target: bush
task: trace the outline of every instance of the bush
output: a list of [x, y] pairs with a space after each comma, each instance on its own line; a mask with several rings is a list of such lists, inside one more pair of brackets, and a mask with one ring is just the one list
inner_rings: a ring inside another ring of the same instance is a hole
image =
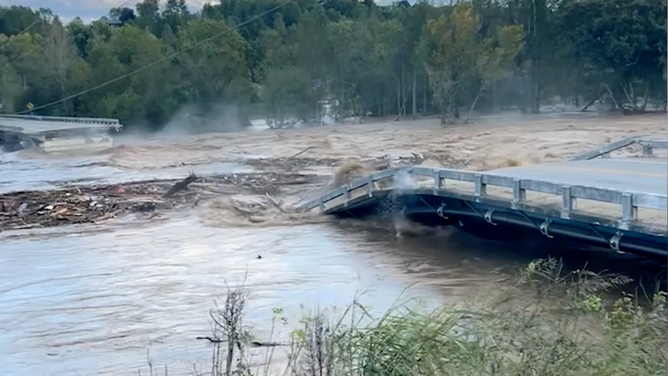
[[[362, 376], [523, 375], [580, 375], [603, 376], [626, 375], [665, 375], [668, 358], [668, 329], [666, 292], [657, 292], [646, 303], [640, 304], [637, 297], [627, 294], [609, 303], [601, 294], [632, 281], [622, 275], [598, 274], [585, 270], [564, 272], [561, 262], [549, 259], [534, 261], [521, 271], [519, 283], [512, 288], [465, 307], [444, 306], [426, 314], [412, 309], [410, 302], [397, 305], [378, 318], [372, 316], [357, 299], [333, 322], [320, 312], [301, 319], [301, 327], [291, 333], [290, 342], [285, 344], [252, 341], [242, 323], [245, 294], [244, 289], [232, 289], [224, 304], [212, 311], [213, 324], [214, 360], [211, 374], [217, 376], [268, 374], [276, 346], [283, 345], [288, 349], [288, 360], [283, 374], [299, 376]], [[252, 370], [248, 347], [267, 346], [263, 370]], [[274, 323], [286, 322], [281, 309], [274, 309]]]

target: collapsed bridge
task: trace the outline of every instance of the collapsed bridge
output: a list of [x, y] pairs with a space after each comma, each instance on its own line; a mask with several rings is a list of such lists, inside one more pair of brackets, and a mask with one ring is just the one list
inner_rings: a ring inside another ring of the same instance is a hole
[[113, 144], [110, 133], [116, 133], [123, 128], [118, 119], [94, 118], [63, 117], [28, 115], [14, 115], [0, 114], [0, 151], [11, 152], [28, 148], [48, 153], [76, 150], [99, 150], [110, 148]]
[[[302, 205], [304, 211], [319, 210], [325, 214], [354, 216], [360, 218], [381, 212], [391, 212], [413, 220], [436, 225], [474, 226], [483, 231], [501, 228], [528, 229], [552, 239], [574, 240], [598, 246], [603, 246], [620, 253], [628, 252], [648, 256], [668, 257], [668, 223], [667, 218], [668, 166], [666, 158], [653, 156], [656, 149], [667, 149], [668, 141], [638, 136], [624, 139], [565, 162], [496, 169], [484, 172], [414, 166], [384, 170], [352, 181]], [[642, 149], [642, 155], [636, 157], [612, 158], [610, 153], [638, 144]]]

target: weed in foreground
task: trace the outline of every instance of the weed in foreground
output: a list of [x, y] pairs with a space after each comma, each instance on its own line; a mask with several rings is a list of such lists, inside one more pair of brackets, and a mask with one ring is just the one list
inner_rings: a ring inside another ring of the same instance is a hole
[[[668, 312], [665, 292], [656, 292], [646, 304], [641, 305], [636, 297], [626, 294], [609, 305], [601, 294], [630, 282], [629, 278], [618, 275], [593, 273], [586, 270], [564, 271], [561, 262], [552, 259], [534, 261], [522, 270], [518, 284], [514, 290], [466, 307], [444, 307], [425, 313], [410, 308], [410, 304], [398, 304], [379, 317], [375, 317], [356, 299], [334, 321], [319, 311], [301, 319], [301, 327], [291, 332], [289, 343], [282, 344], [287, 348], [287, 361], [279, 375], [304, 376], [369, 376], [516, 375], [546, 376], [579, 375], [604, 376], [631, 375], [665, 375], [668, 362]], [[230, 290], [224, 304], [212, 310], [213, 355], [210, 375], [217, 376], [277, 374], [270, 370], [276, 343], [251, 341], [242, 323], [246, 295], [242, 288]], [[264, 363], [261, 367], [251, 365], [249, 351], [253, 345], [266, 347]], [[274, 312], [274, 324], [285, 320], [279, 308]], [[272, 326], [271, 337], [276, 332]]]

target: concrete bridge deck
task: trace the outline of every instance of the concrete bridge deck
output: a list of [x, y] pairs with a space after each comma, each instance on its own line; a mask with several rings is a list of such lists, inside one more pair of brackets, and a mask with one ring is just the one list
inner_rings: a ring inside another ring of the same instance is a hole
[[546, 181], [567, 185], [579, 185], [621, 191], [639, 192], [665, 196], [668, 191], [668, 180], [667, 175], [668, 167], [666, 159], [652, 158], [626, 158], [624, 159], [597, 159], [582, 161], [573, 161], [562, 163], [543, 164], [493, 170], [492, 173], [513, 178]]
[[60, 117], [24, 115], [0, 115], [0, 147], [8, 151], [14, 151], [26, 147], [32, 147], [44, 151], [52, 151], [67, 150], [73, 147], [78, 148], [95, 146], [96, 147], [107, 148], [112, 146], [107, 132], [120, 130], [122, 126], [117, 119], [95, 118]]
[[[353, 181], [303, 205], [302, 210], [320, 209], [325, 214], [348, 214], [357, 216], [384, 211], [415, 218], [429, 215], [443, 223], [462, 225], [461, 218], [475, 218], [494, 227], [499, 222], [536, 229], [549, 238], [554, 235], [609, 247], [616, 251], [668, 256], [668, 164], [665, 158], [651, 158], [653, 149], [666, 148], [666, 141], [635, 137], [620, 141], [566, 162], [514, 167], [481, 172], [416, 166], [381, 171]], [[642, 145], [644, 158], [605, 158], [612, 152], [636, 144]]]
[[54, 132], [59, 132], [84, 129], [101, 129], [106, 131], [111, 128], [121, 128], [122, 126], [117, 119], [95, 118], [59, 117], [43, 116], [21, 115], [0, 115], [0, 130], [22, 133], [28, 135], [39, 135], [43, 133]]

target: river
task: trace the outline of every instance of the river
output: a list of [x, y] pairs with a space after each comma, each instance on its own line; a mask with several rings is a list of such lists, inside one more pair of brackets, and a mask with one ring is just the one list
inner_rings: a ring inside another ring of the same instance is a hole
[[[396, 238], [394, 234], [353, 220], [285, 223], [259, 227], [231, 225], [229, 221], [215, 225], [204, 220], [210, 207], [176, 213], [154, 222], [120, 221], [98, 226], [88, 225], [0, 232], [0, 365], [1, 375], [132, 375], [147, 367], [147, 356], [156, 367], [168, 366], [170, 375], [189, 374], [194, 363], [205, 364], [210, 358], [210, 345], [194, 338], [209, 334], [208, 314], [216, 299], [224, 299], [228, 287], [243, 282], [250, 295], [246, 321], [261, 338], [268, 336], [273, 308], [282, 308], [289, 319], [295, 321], [307, 310], [326, 307], [345, 307], [364, 289], [363, 303], [379, 314], [401, 297], [421, 297], [425, 307], [458, 302], [471, 297], [480, 288], [511, 282], [519, 268], [531, 259], [547, 255], [548, 249], [521, 249], [512, 245], [478, 239], [449, 229], [414, 237]], [[199, 174], [249, 171], [250, 167], [233, 162], [225, 140], [220, 141], [219, 152], [191, 152], [191, 146], [182, 146], [189, 163], [174, 163], [182, 153], [138, 147], [116, 151], [112, 155], [54, 158], [38, 158], [24, 154], [0, 155], [0, 190], [49, 189], [68, 183], [87, 184], [182, 176], [194, 167]], [[581, 267], [587, 259], [596, 259], [606, 267], [619, 262], [597, 253], [570, 254], [569, 263]], [[248, 145], [238, 154], [249, 158], [257, 153], [269, 154], [268, 150]], [[292, 150], [283, 143], [278, 151], [288, 156], [305, 145], [293, 142]], [[410, 134], [421, 136], [414, 128]], [[241, 141], [234, 146], [243, 149]]]
[[423, 297], [434, 303], [454, 299], [469, 287], [494, 278], [495, 262], [480, 252], [485, 248], [479, 245], [466, 251], [455, 245], [446, 246], [438, 253], [426, 240], [398, 242], [388, 232], [352, 231], [336, 225], [310, 225], [268, 228], [261, 231], [251, 228], [203, 228], [192, 215], [138, 228], [127, 225], [102, 231], [46, 232], [22, 239], [4, 240], [0, 257], [0, 311], [3, 375], [131, 374], [146, 366], [146, 348], [150, 347], [154, 365], [167, 365], [177, 375], [179, 367], [206, 360], [210, 354], [209, 346], [194, 337], [209, 334], [207, 315], [216, 298], [224, 298], [227, 284], [239, 283], [247, 275], [245, 285], [251, 293], [247, 323], [265, 333], [274, 307], [284, 308], [286, 316], [296, 318], [304, 313], [301, 307], [332, 306], [342, 307], [351, 302], [358, 290], [365, 289], [364, 303], [381, 310], [389, 307], [408, 285], [418, 283], [410, 289], [410, 295]]

